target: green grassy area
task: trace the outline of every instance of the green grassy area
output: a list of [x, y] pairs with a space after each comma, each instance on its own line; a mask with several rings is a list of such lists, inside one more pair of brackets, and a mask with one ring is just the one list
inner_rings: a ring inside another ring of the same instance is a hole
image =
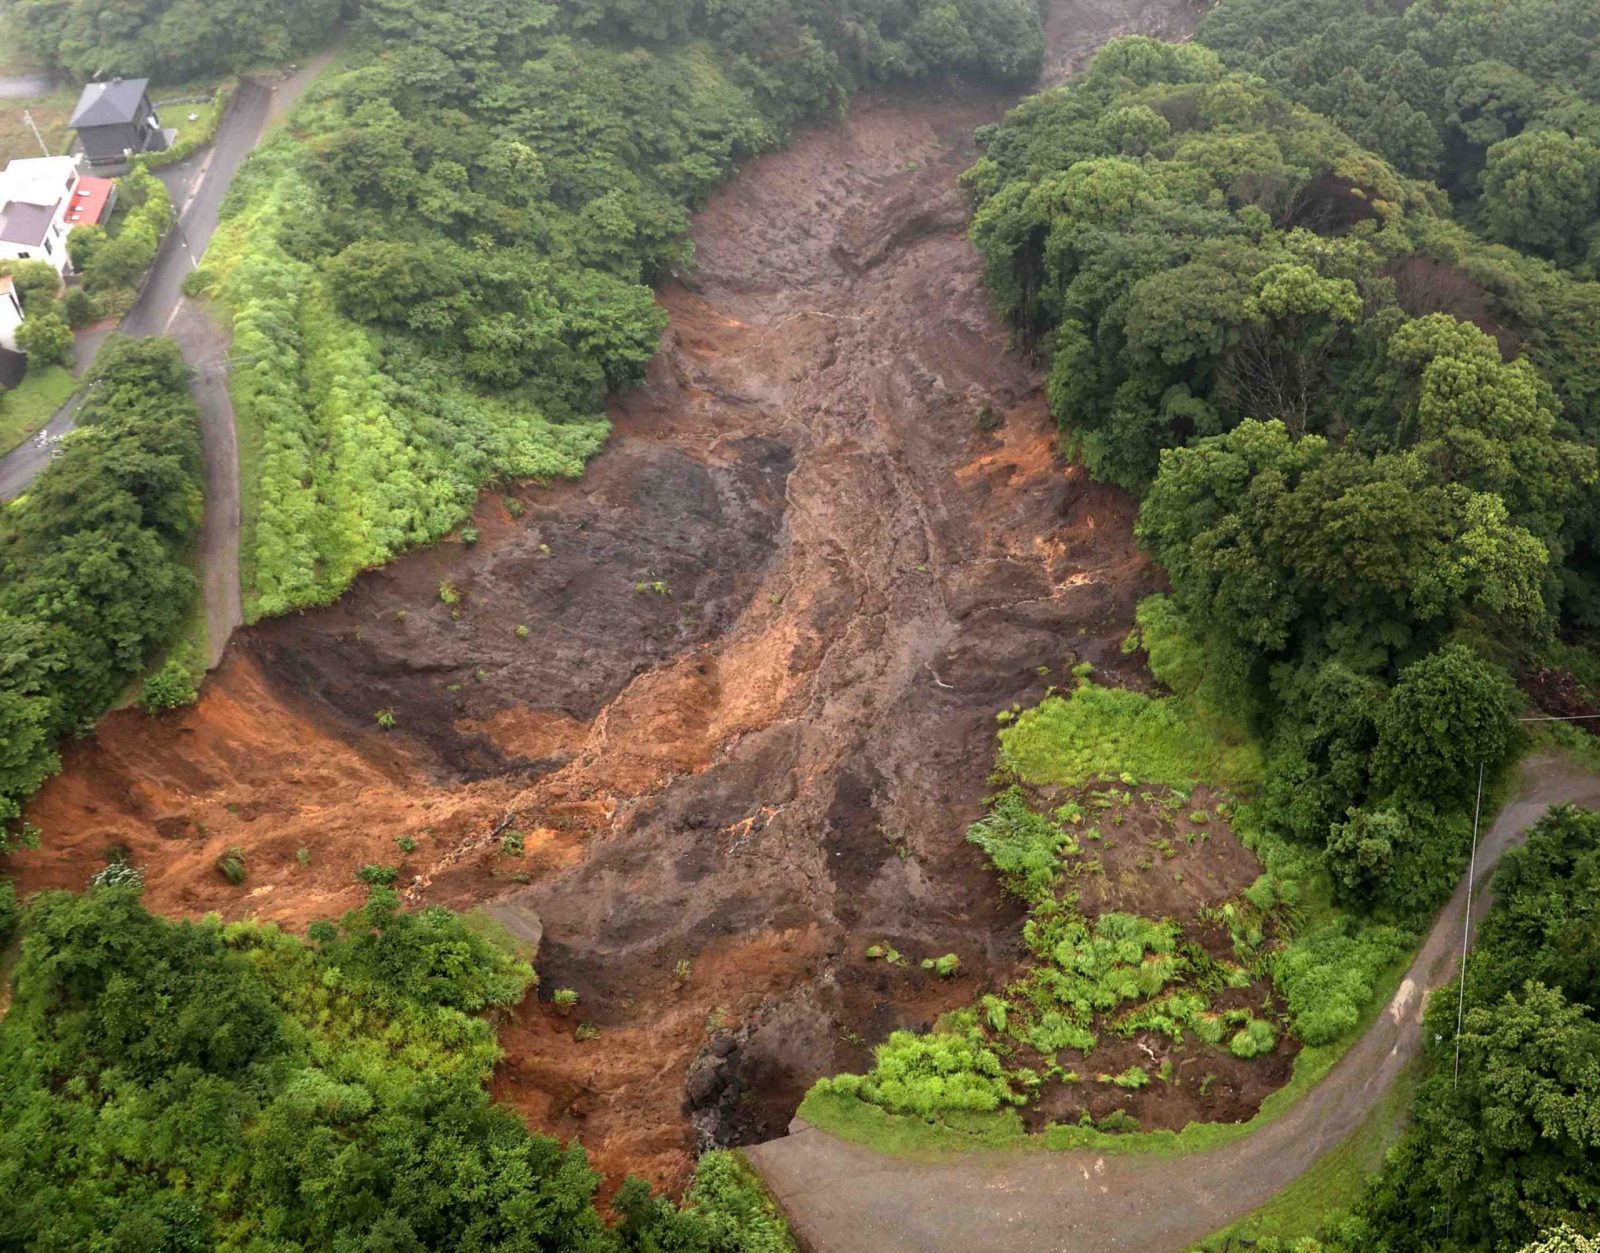
[[44, 426], [75, 390], [78, 381], [62, 366], [52, 366], [40, 371], [30, 371], [16, 389], [0, 392], [0, 455], [11, 451]]
[[1204, 1253], [1218, 1253], [1234, 1245], [1246, 1245], [1270, 1236], [1284, 1241], [1314, 1234], [1325, 1220], [1355, 1204], [1372, 1176], [1381, 1170], [1386, 1153], [1399, 1140], [1407, 1125], [1412, 1098], [1418, 1082], [1416, 1065], [1405, 1070], [1363, 1122], [1347, 1139], [1317, 1160], [1310, 1169], [1261, 1208], [1195, 1246]]
[[39, 141], [26, 123], [24, 114], [30, 114], [52, 156], [66, 153], [73, 136], [68, 124], [79, 95], [78, 90], [66, 90], [41, 97], [0, 99], [0, 168], [11, 159], [46, 155], [41, 150]]
[[1031, 784], [1078, 787], [1096, 778], [1115, 778], [1128, 773], [1143, 783], [1182, 787], [1198, 782], [1244, 788], [1259, 783], [1263, 772], [1259, 749], [1235, 729], [1203, 718], [1188, 701], [1154, 700], [1135, 691], [1085, 684], [1068, 697], [1052, 696], [1014, 719], [1000, 734], [1000, 768]]

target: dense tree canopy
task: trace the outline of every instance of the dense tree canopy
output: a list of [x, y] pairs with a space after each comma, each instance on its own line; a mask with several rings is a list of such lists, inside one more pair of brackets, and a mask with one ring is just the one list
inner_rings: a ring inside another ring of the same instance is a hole
[[724, 1154], [709, 1157], [680, 1211], [632, 1183], [619, 1200], [628, 1221], [609, 1231], [592, 1205], [597, 1179], [581, 1149], [531, 1134], [514, 1114], [491, 1103], [482, 1085], [497, 1055], [492, 1031], [475, 1011], [516, 1002], [534, 978], [529, 966], [446, 910], [405, 915], [387, 887], [308, 944], [258, 924], [169, 923], [145, 912], [133, 887], [97, 887], [80, 896], [48, 893], [30, 907], [12, 1004], [0, 1031], [0, 1245], [12, 1249], [323, 1250], [554, 1250], [780, 1253], [790, 1247], [783, 1224], [741, 1166]]
[[1596, 189], [1592, 150], [1600, 141], [1599, 9], [1587, 0], [1428, 0], [1402, 5], [1350, 0], [1228, 0], [1209, 11], [1197, 39], [1220, 53], [1227, 65], [1259, 75], [1283, 93], [1336, 121], [1348, 134], [1407, 173], [1438, 180], [1461, 202], [1480, 205], [1485, 224], [1496, 238], [1595, 275], [1600, 253], [1600, 196]]
[[21, 801], [56, 768], [55, 743], [62, 734], [94, 720], [183, 622], [197, 592], [189, 554], [201, 520], [200, 457], [197, 418], [186, 367], [170, 340], [110, 340], [101, 351], [91, 388], [77, 414], [78, 431], [25, 495], [0, 511], [0, 823], [15, 818]]
[[329, 38], [346, 0], [283, 0], [266, 6], [255, 0], [8, 0], [0, 6], [10, 17], [8, 31], [34, 59], [75, 79], [102, 76], [146, 77], [172, 82], [286, 60], [295, 53], [317, 47]]
[[1558, 1250], [1591, 1247], [1578, 1233], [1600, 1229], [1600, 878], [1600, 813], [1560, 808], [1536, 827], [1526, 847], [1508, 852], [1493, 882], [1495, 899], [1467, 968], [1459, 1080], [1455, 1069], [1455, 997], [1434, 997], [1424, 1030], [1426, 1076], [1415, 1100], [1414, 1125], [1353, 1217], [1334, 1224], [1327, 1245], [1338, 1253], [1389, 1253], [1477, 1249], [1516, 1250], [1538, 1238], [1535, 1248]]
[[[1563, 344], [1541, 333], [1534, 284], [1560, 307], [1581, 306], [1593, 287], [1480, 242], [1451, 221], [1439, 191], [1408, 178], [1257, 78], [1228, 72], [1212, 49], [1135, 38], [1111, 43], [1071, 85], [1033, 97], [982, 136], [984, 156], [965, 178], [978, 201], [972, 232], [999, 304], [1049, 357], [1050, 406], [1094, 473], [1143, 494], [1137, 534], [1171, 577], [1171, 599], [1151, 634], [1184, 634], [1205, 648], [1209, 697], [1256, 728], [1271, 748], [1265, 816], [1274, 827], [1323, 850], [1337, 890], [1352, 904], [1414, 922], [1448, 892], [1464, 851], [1478, 765], [1492, 773], [1512, 755], [1514, 703], [1504, 673], [1454, 638], [1465, 629], [1510, 638], [1538, 636], [1560, 618], [1592, 619], [1596, 407], [1581, 380], [1595, 344], [1592, 327]], [[1490, 286], [1523, 292], [1495, 309]], [[1516, 154], [1502, 154], [1506, 181], [1516, 181]]]

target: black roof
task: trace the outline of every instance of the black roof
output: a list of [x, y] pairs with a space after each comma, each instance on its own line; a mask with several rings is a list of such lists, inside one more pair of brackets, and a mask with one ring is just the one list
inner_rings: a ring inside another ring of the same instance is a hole
[[69, 125], [74, 128], [124, 124], [140, 119], [141, 103], [146, 95], [149, 79], [120, 79], [102, 83], [89, 83], [83, 90]]

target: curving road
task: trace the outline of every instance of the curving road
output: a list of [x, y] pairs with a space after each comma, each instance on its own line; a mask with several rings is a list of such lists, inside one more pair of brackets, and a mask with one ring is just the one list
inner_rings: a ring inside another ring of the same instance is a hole
[[[1217, 1149], [1180, 1158], [1086, 1152], [979, 1154], [923, 1160], [889, 1157], [835, 1138], [797, 1120], [788, 1136], [745, 1150], [787, 1212], [801, 1245], [815, 1253], [963, 1253], [999, 1247], [1080, 1253], [1103, 1250], [1179, 1251], [1258, 1208], [1359, 1127], [1419, 1048], [1425, 996], [1454, 979], [1462, 943], [1468, 880], [1465, 876], [1433, 927], [1390, 1006], [1317, 1087], [1281, 1116], [1253, 1135]], [[1500, 814], [1479, 845], [1476, 886], [1480, 889], [1505, 851], [1518, 844], [1551, 805], [1570, 803], [1600, 806], [1600, 778], [1562, 759], [1538, 758], [1524, 762], [1518, 795]], [[1491, 905], [1488, 893], [1478, 891], [1471, 906], [1474, 928]]]
[[[337, 53], [337, 43], [276, 84], [247, 79], [239, 87], [210, 148], [160, 173], [174, 199], [178, 219], [164, 240], [138, 299], [117, 328], [130, 335], [171, 335], [195, 373], [193, 388], [200, 414], [205, 473], [205, 507], [199, 558], [207, 620], [210, 666], [215, 666], [242, 615], [238, 567], [240, 500], [238, 454], [233, 411], [227, 388], [228, 337], [202, 306], [183, 297], [183, 282], [199, 262], [218, 225], [220, 206], [237, 172], [260, 141], [268, 123], [284, 114]], [[72, 430], [81, 393], [66, 404], [41, 431], [0, 460], [0, 502], [19, 496], [49, 462], [52, 444]], [[104, 336], [80, 337], [78, 373], [86, 371]]]

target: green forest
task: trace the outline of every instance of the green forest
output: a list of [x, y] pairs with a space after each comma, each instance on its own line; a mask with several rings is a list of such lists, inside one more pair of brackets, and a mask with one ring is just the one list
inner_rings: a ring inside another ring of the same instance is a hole
[[179, 82], [287, 60], [327, 43], [346, 5], [344, 0], [284, 0], [270, 5], [246, 0], [8, 0], [9, 32], [32, 61], [71, 78], [147, 77], [159, 82]]
[[681, 1208], [660, 1202], [639, 1182], [626, 1185], [614, 1202], [621, 1222], [608, 1229], [593, 1206], [598, 1179], [579, 1148], [529, 1133], [519, 1117], [491, 1103], [483, 1087], [498, 1052], [484, 1012], [520, 1001], [535, 977], [502, 935], [438, 908], [405, 914], [393, 889], [376, 885], [366, 905], [338, 921], [314, 923], [304, 941], [262, 924], [164, 921], [141, 906], [136, 872], [119, 862], [86, 892], [42, 894], [31, 903], [0, 1043], [0, 1246], [20, 1249], [209, 1250], [559, 1250], [588, 1253], [778, 1253], [790, 1247], [785, 1227], [741, 1163], [727, 1153], [706, 1155]]

